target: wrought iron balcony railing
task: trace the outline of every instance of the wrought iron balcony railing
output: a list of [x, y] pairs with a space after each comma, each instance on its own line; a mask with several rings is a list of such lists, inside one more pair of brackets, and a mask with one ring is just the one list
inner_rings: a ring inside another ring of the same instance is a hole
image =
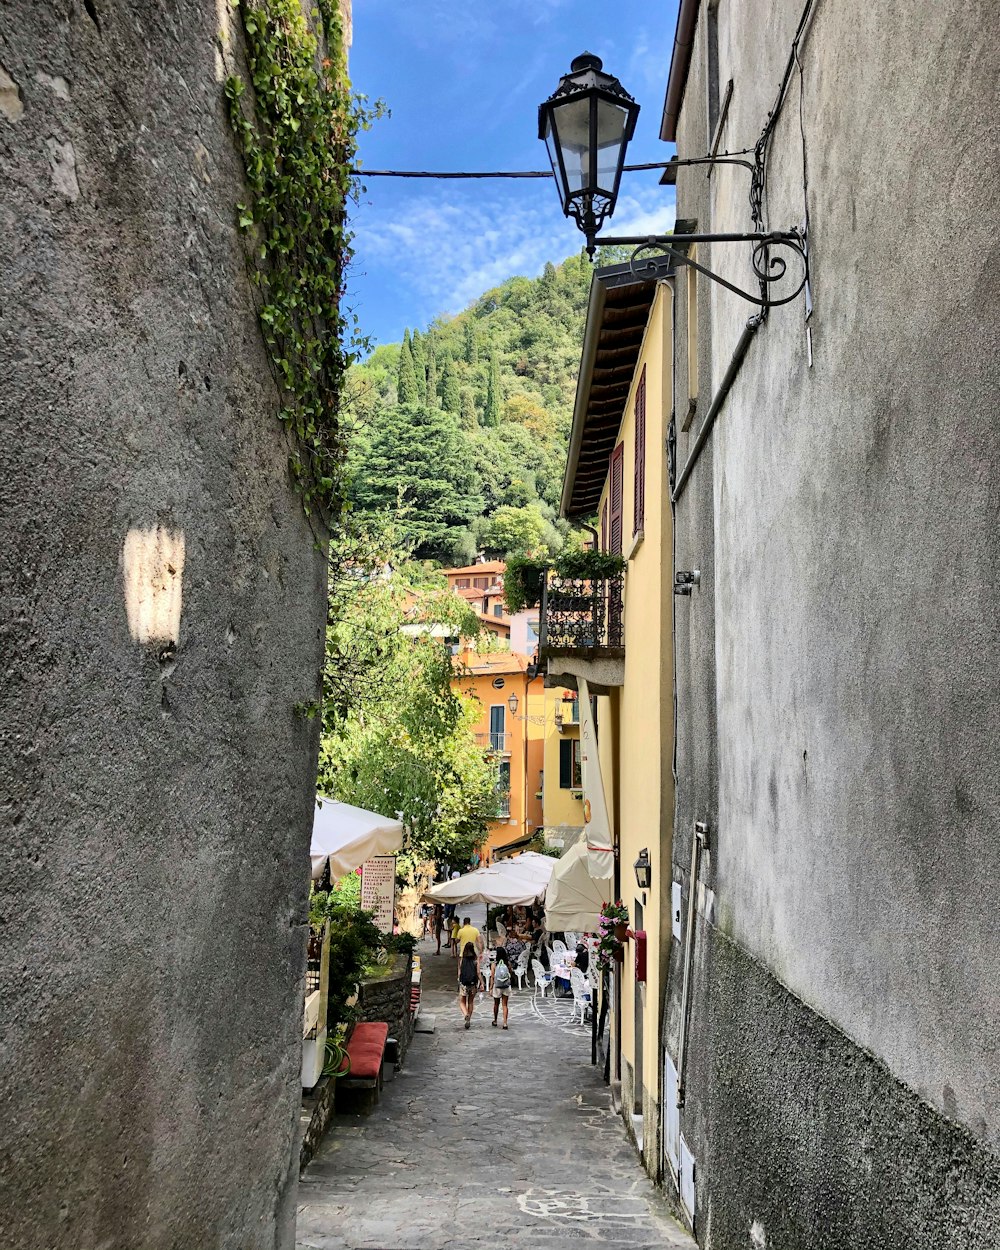
[[506, 733], [488, 732], [476, 733], [476, 742], [483, 750], [499, 754], [510, 754], [509, 742], [511, 735]]
[[571, 652], [593, 653], [597, 651], [622, 652], [624, 645], [623, 612], [623, 577], [620, 573], [608, 578], [587, 580], [564, 578], [550, 571], [543, 586], [539, 649], [540, 656]]

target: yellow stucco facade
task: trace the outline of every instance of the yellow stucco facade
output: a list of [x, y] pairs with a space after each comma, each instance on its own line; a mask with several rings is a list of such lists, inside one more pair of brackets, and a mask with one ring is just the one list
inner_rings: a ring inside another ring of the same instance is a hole
[[[598, 700], [599, 755], [618, 852], [619, 896], [628, 905], [631, 927], [646, 933], [646, 981], [637, 983], [634, 964], [635, 941], [629, 943], [614, 993], [612, 1040], [621, 1039], [617, 1055], [613, 1055], [612, 1080], [620, 1082], [622, 1109], [651, 1172], [658, 1166], [662, 1072], [660, 1027], [671, 930], [671, 835], [673, 818], [672, 533], [666, 443], [671, 408], [670, 385], [672, 286], [668, 279], [657, 285], [617, 439], [623, 459], [622, 553], [627, 559], [624, 587], [625, 684]], [[644, 511], [641, 527], [636, 524], [637, 487], [635, 482], [637, 397], [640, 387], [645, 387], [645, 442]], [[634, 863], [645, 848], [652, 863], [652, 888], [643, 892], [637, 887]], [[610, 482], [606, 480], [601, 498], [601, 512], [607, 502]]]

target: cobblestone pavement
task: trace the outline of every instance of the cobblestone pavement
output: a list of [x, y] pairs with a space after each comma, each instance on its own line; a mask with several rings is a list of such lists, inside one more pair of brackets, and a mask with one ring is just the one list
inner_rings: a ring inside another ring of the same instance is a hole
[[449, 955], [434, 957], [430, 941], [422, 945], [422, 1012], [436, 1014], [435, 1033], [415, 1035], [401, 1072], [385, 1087], [378, 1109], [369, 1117], [338, 1116], [301, 1181], [297, 1239], [298, 1250], [463, 1250], [486, 1246], [494, 1250], [555, 1250], [576, 1243], [583, 1247], [647, 1250], [680, 1247], [695, 1250], [693, 1241], [671, 1220], [667, 1208], [639, 1164], [590, 1057], [590, 1029], [568, 1023], [572, 1003], [548, 1001], [534, 1010], [529, 989], [512, 994], [509, 1032], [491, 1028], [491, 1000], [478, 1003], [471, 1029], [466, 1033], [455, 999], [455, 963]]

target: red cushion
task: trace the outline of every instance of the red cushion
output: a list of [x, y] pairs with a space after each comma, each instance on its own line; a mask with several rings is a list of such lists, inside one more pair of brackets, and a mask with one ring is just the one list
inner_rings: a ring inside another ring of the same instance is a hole
[[356, 1025], [347, 1044], [346, 1050], [350, 1060], [349, 1076], [361, 1079], [376, 1079], [379, 1074], [389, 1027], [385, 1022], [363, 1022]]

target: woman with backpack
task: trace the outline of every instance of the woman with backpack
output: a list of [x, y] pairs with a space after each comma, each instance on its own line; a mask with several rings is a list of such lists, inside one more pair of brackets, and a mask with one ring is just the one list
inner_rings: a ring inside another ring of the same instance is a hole
[[473, 942], [466, 942], [459, 965], [459, 1005], [465, 1019], [464, 1027], [467, 1031], [471, 1026], [471, 1022], [477, 989], [484, 988], [475, 946]]
[[492, 1025], [497, 1028], [499, 1008], [502, 1000], [503, 1012], [503, 1029], [508, 1030], [508, 1010], [512, 976], [508, 953], [505, 947], [498, 947], [496, 951], [496, 962], [494, 970], [492, 994], [494, 1000]]

